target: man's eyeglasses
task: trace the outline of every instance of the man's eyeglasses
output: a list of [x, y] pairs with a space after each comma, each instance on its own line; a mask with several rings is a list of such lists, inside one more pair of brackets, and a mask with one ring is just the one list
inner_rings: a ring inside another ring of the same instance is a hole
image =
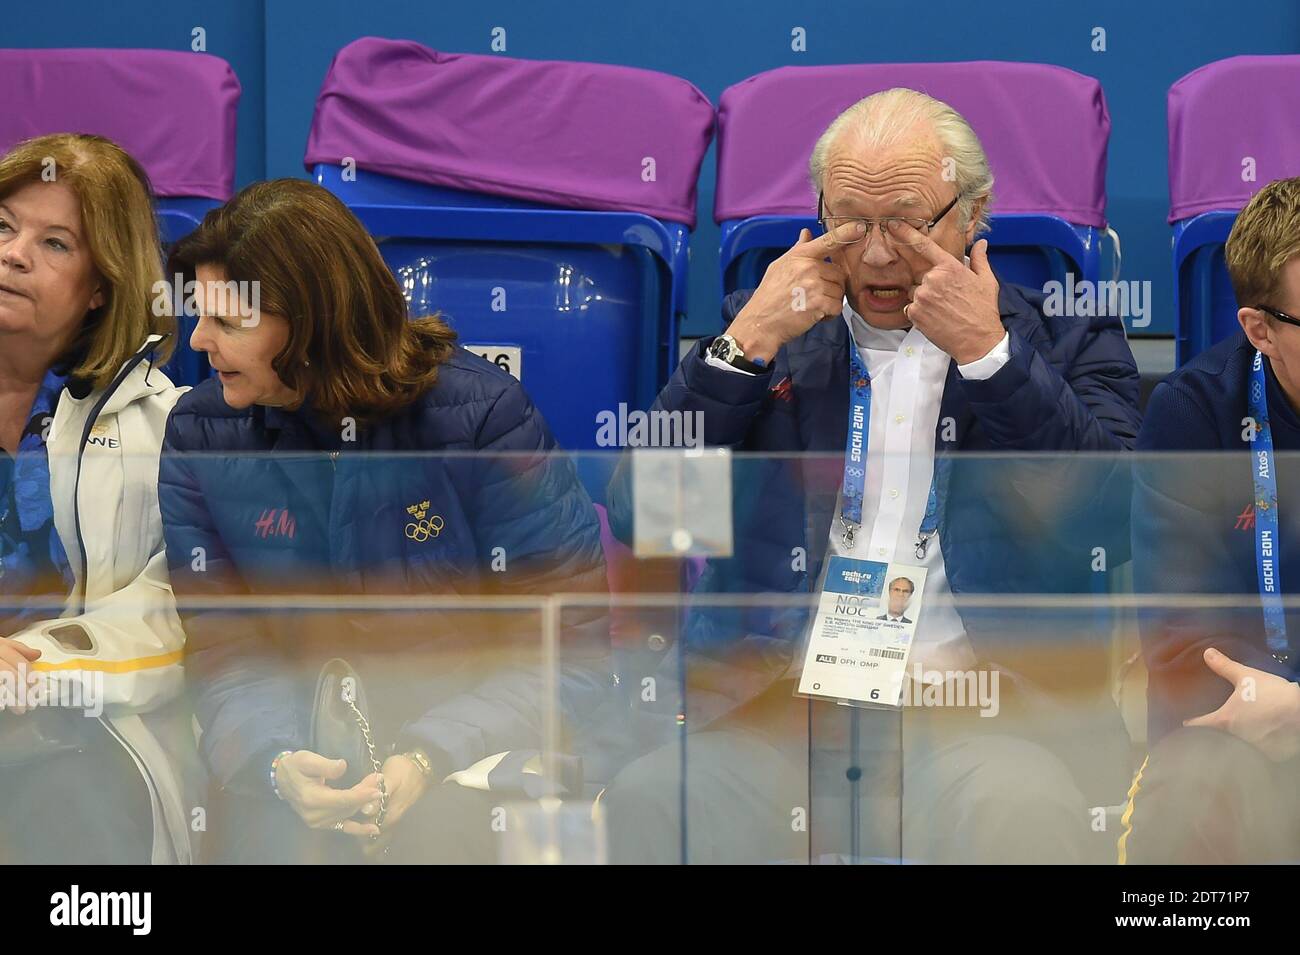
[[[956, 205], [961, 198], [960, 193], [931, 219], [920, 217], [892, 216], [873, 218], [824, 215], [824, 195], [819, 192], [817, 221], [826, 233], [833, 235], [840, 226], [852, 222], [862, 222], [864, 226], [864, 236], [869, 236], [874, 224], [882, 237], [887, 237], [888, 224], [893, 221], [905, 223], [923, 234], [928, 234]], [[835, 242], [840, 245], [853, 244], [862, 239], [855, 239], [848, 242]]]
[[1295, 317], [1284, 312], [1262, 304], [1258, 304], [1251, 307], [1264, 312], [1281, 321], [1293, 325], [1300, 326], [1300, 318]]

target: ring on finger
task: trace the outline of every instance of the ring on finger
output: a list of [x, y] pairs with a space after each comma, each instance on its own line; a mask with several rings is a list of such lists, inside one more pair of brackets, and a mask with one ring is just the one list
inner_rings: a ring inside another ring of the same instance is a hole
[[345, 826], [343, 821], [339, 821], [334, 824], [332, 828], [335, 832], [340, 832], [344, 831]]

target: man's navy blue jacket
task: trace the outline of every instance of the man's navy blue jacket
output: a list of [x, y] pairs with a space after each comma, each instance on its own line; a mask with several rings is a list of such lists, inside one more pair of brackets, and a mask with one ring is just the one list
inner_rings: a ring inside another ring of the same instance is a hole
[[[1097, 547], [1105, 548], [1108, 568], [1127, 559], [1127, 459], [1117, 468], [1115, 457], [1132, 447], [1139, 429], [1138, 373], [1118, 317], [1045, 317], [1040, 293], [1003, 283], [999, 296], [1001, 321], [1009, 333], [1010, 361], [986, 381], [964, 380], [950, 363], [936, 431], [936, 449], [957, 452], [940, 487], [940, 534], [950, 586], [955, 594], [1011, 594], [1004, 606], [961, 613], [978, 656], [1049, 685], [1063, 677], [1076, 686], [1081, 668], [1065, 630], [1097, 637], [1096, 618], [1037, 611], [1017, 605], [1018, 594], [1088, 594], [1105, 587], [1105, 575], [1095, 573]], [[761, 455], [737, 455], [733, 468], [735, 558], [711, 561], [695, 591], [771, 594], [806, 592], [816, 583], [825, 554], [842, 470], [846, 432], [850, 335], [839, 318], [820, 323], [779, 351], [766, 374], [751, 377], [708, 366], [704, 340], [683, 360], [653, 407], [669, 411], [703, 412], [704, 443]], [[698, 725], [756, 695], [785, 670], [802, 636], [807, 613], [753, 610], [694, 613], [686, 623], [686, 646], [692, 669], [687, 703]], [[609, 491], [611, 526], [622, 539], [631, 540], [630, 467], [617, 471]], [[753, 293], [741, 290], [724, 300], [724, 325], [731, 322]], [[1094, 647], [1082, 655], [1101, 675], [1106, 659]]]
[[[336, 654], [360, 670], [382, 744], [418, 745], [429, 753], [439, 777], [500, 751], [539, 748], [545, 700], [540, 665], [541, 615], [533, 612], [396, 611], [382, 609], [383, 595], [509, 595], [606, 590], [597, 516], [576, 472], [519, 383], [490, 363], [460, 348], [440, 369], [436, 384], [400, 413], [356, 428], [355, 440], [343, 440], [347, 422], [322, 423], [306, 408], [292, 412], [259, 406], [237, 411], [226, 404], [218, 381], [208, 380], [181, 398], [168, 420], [158, 488], [171, 576], [187, 632], [186, 672], [202, 731], [202, 750], [220, 785], [243, 789], [265, 784], [268, 753], [308, 747], [312, 693], [322, 660]], [[607, 613], [591, 609], [563, 615], [563, 692], [571, 727], [589, 717], [609, 686]], [[380, 610], [303, 612], [292, 594], [382, 598]], [[268, 597], [276, 609], [252, 615], [210, 606], [226, 595]]]
[[[1247, 442], [1248, 391], [1255, 350], [1241, 330], [1170, 375], [1153, 392], [1138, 443], [1139, 452], [1192, 452], [1196, 454], [1141, 455], [1135, 473], [1132, 522], [1135, 590], [1142, 594], [1169, 595], [1167, 604], [1140, 614], [1142, 637], [1147, 668], [1149, 740], [1154, 742], [1189, 718], [1212, 712], [1224, 703], [1234, 688], [1204, 665], [1202, 652], [1211, 645], [1238, 662], [1296, 680], [1297, 668], [1278, 663], [1267, 649], [1257, 582], [1254, 521], [1253, 458]], [[1268, 412], [1276, 456], [1279, 527], [1278, 558], [1283, 592], [1293, 592], [1300, 577], [1300, 499], [1288, 494], [1297, 484], [1300, 421], [1265, 359]], [[1179, 609], [1177, 595], [1237, 597], [1238, 607]], [[1300, 612], [1286, 614], [1292, 647], [1300, 624]]]

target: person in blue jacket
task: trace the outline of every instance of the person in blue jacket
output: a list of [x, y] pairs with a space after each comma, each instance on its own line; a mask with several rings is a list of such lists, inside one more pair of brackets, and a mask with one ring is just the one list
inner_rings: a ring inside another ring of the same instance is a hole
[[[678, 652], [667, 651], [660, 687], [680, 686], [681, 694], [658, 693], [661, 710], [691, 735], [632, 762], [606, 793], [613, 858], [709, 861], [880, 855], [968, 861], [1067, 861], [1082, 854], [1091, 806], [1121, 799], [1129, 771], [1119, 714], [1103, 698], [1105, 659], [1094, 620], [1019, 606], [1019, 594], [1091, 594], [1099, 585], [1098, 554], [1115, 566], [1128, 552], [1127, 491], [1115, 457], [1132, 447], [1139, 425], [1138, 374], [1118, 315], [1050, 315], [1043, 293], [998, 280], [978, 233], [986, 226], [994, 181], [978, 137], [952, 107], [912, 90], [894, 89], [861, 100], [832, 122], [812, 151], [810, 171], [824, 235], [803, 231], [795, 245], [769, 265], [758, 288], [732, 293], [723, 303], [724, 334], [698, 343], [659, 395], [654, 409], [702, 415], [705, 444], [764, 455], [736, 459], [733, 469], [734, 558], [711, 560], [695, 591], [767, 595], [819, 591], [828, 555], [925, 567], [912, 661], [944, 682], [992, 669], [1003, 673], [999, 718], [972, 718], [974, 711], [863, 710], [794, 698], [808, 613], [768, 602], [691, 613], [682, 636], [685, 682], [677, 677]], [[865, 454], [860, 516], [848, 518], [839, 491], [851, 478], [846, 456], [851, 387], [871, 397], [861, 428]], [[609, 488], [611, 525], [623, 539], [631, 538], [632, 493], [627, 466]], [[1005, 605], [957, 610], [953, 596], [1005, 595]], [[791, 825], [801, 806], [817, 824]], [[1082, 710], [1061, 705], [1070, 696], [1090, 701]]]
[[1300, 814], [1295, 809], [1300, 783], [1300, 667], [1296, 651], [1300, 616], [1280, 600], [1300, 579], [1300, 502], [1294, 495], [1300, 428], [1300, 177], [1272, 182], [1255, 195], [1237, 218], [1226, 245], [1226, 262], [1237, 301], [1240, 330], [1172, 374], [1154, 390], [1137, 447], [1144, 452], [1186, 452], [1143, 455], [1136, 473], [1132, 521], [1135, 588], [1160, 600], [1140, 617], [1148, 679], [1148, 756], [1134, 780], [1119, 846], [1121, 861], [1169, 863], [1256, 863], [1300, 860]]
[[[215, 211], [173, 251], [168, 272], [184, 282], [200, 316], [190, 341], [217, 373], [181, 399], [168, 422], [159, 482], [168, 560], [188, 639], [185, 665], [202, 733], [202, 750], [220, 793], [211, 836], [218, 861], [355, 860], [385, 845], [396, 859], [493, 859], [493, 802], [474, 787], [487, 759], [539, 747], [548, 699], [539, 658], [542, 633], [538, 609], [400, 610], [400, 596], [502, 597], [605, 590], [597, 516], [569, 461], [518, 381], [455, 344], [453, 331], [437, 316], [409, 319], [403, 293], [363, 226], [335, 196], [313, 183], [287, 179], [255, 184]], [[310, 749], [314, 687], [324, 661], [342, 657], [360, 676], [374, 749], [361, 767]], [[562, 615], [560, 692], [567, 729], [593, 716], [608, 683], [606, 613], [590, 608]]]

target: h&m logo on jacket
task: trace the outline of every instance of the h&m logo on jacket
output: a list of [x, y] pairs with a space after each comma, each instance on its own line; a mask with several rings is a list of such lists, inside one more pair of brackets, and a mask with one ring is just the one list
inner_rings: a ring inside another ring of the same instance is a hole
[[1236, 517], [1234, 529], [1241, 531], [1250, 531], [1254, 529], [1256, 517], [1255, 512], [1255, 504], [1252, 500]]
[[296, 520], [290, 511], [286, 508], [272, 508], [263, 510], [260, 518], [255, 522], [254, 529], [255, 534], [262, 539], [279, 536], [294, 539], [296, 532]]

